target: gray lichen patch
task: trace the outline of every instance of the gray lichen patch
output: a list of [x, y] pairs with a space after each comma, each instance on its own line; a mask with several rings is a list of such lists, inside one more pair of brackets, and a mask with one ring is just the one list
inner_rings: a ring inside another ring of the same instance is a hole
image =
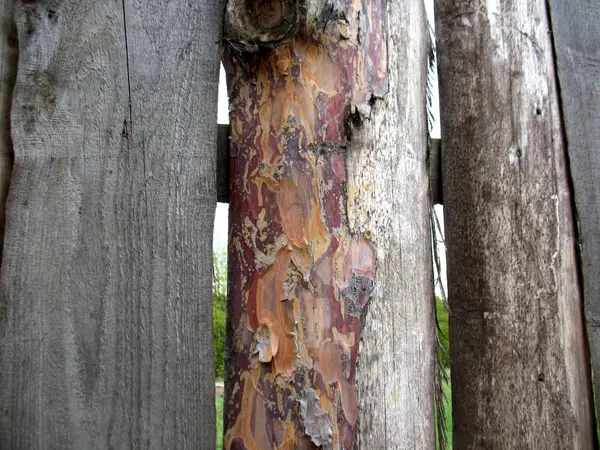
[[326, 449], [332, 449], [333, 435], [331, 423], [330, 419], [326, 411], [321, 408], [320, 399], [313, 389], [309, 388], [305, 390], [305, 397], [297, 400], [300, 405], [302, 418], [304, 423], [306, 435], [310, 437], [312, 442], [317, 446]]

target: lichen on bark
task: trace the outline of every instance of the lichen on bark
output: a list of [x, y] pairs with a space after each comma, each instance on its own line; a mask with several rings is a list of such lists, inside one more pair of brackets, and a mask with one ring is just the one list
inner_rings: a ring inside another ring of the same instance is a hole
[[346, 212], [345, 150], [351, 135], [352, 121], [368, 119], [371, 98], [385, 94], [387, 61], [381, 0], [349, 3], [309, 2], [282, 2], [265, 11], [253, 2], [230, 2], [226, 14], [226, 42], [223, 49], [231, 108], [231, 143], [230, 258], [226, 392], [225, 445], [227, 449], [312, 448], [351, 449], [357, 417], [356, 361], [362, 314], [375, 284], [376, 250], [367, 238], [350, 234]]

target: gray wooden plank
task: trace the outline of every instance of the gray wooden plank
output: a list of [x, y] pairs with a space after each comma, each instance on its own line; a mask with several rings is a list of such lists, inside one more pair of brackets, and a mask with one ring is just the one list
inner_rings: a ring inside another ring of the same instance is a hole
[[[192, 2], [185, 0], [126, 0], [125, 5], [127, 48], [131, 95], [131, 135], [128, 142], [128, 172], [138, 174], [139, 180], [127, 180], [129, 193], [122, 204], [123, 212], [141, 218], [133, 223], [141, 225], [122, 242], [130, 251], [132, 280], [143, 289], [140, 302], [149, 302], [141, 312], [131, 311], [130, 319], [139, 321], [139, 335], [131, 334], [130, 339], [140, 339], [140, 349], [123, 361], [133, 370], [140, 370], [141, 390], [130, 399], [141, 404], [142, 428], [139, 439], [147, 439], [150, 446], [158, 448], [215, 448], [215, 420], [212, 309], [212, 239], [216, 201], [217, 102], [219, 62], [218, 42], [221, 29], [222, 2], [218, 1]], [[129, 223], [123, 222], [125, 232], [129, 231]]]
[[443, 187], [449, 294], [454, 447], [463, 449], [496, 448], [594, 448], [595, 434], [591, 384], [583, 324], [572, 209], [550, 33], [545, 2], [436, 0], [436, 6], [443, 152]]
[[595, 392], [600, 393], [600, 4], [595, 0], [581, 0], [577, 2], [562, 0], [549, 0], [564, 123], [579, 226], [584, 298], [588, 336], [595, 379]]
[[6, 213], [7, 222], [4, 255], [0, 279], [0, 293], [7, 307], [1, 326], [0, 402], [5, 410], [0, 422], [2, 448], [98, 448], [109, 443], [113, 407], [120, 408], [116, 388], [117, 369], [115, 362], [125, 343], [117, 337], [119, 306], [128, 303], [118, 291], [118, 279], [122, 277], [119, 265], [115, 203], [119, 156], [124, 147], [123, 124], [128, 112], [127, 85], [122, 9], [116, 8], [114, 2], [68, 1], [54, 9], [47, 3], [17, 3], [15, 19], [18, 27], [19, 67], [12, 108], [11, 124], [15, 161]]
[[19, 67], [12, 110], [12, 134], [16, 156], [7, 209], [6, 243], [0, 279], [0, 294], [7, 307], [0, 321], [0, 404], [4, 405], [0, 423], [0, 448], [214, 448], [214, 393], [212, 359], [211, 246], [215, 193], [216, 104], [218, 23], [203, 26], [204, 17], [219, 17], [221, 6], [216, 3], [191, 4], [184, 2], [117, 3], [107, 0], [66, 0], [62, 2], [17, 2], [16, 17], [19, 33]]

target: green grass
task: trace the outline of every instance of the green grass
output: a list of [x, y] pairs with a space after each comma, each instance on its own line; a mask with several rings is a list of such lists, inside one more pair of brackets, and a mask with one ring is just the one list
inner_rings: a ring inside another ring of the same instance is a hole
[[438, 335], [444, 351], [439, 350], [439, 354], [445, 368], [449, 368], [450, 364], [449, 357], [449, 321], [448, 312], [445, 307], [440, 298], [436, 296], [436, 311], [437, 323], [439, 328]]
[[[448, 375], [448, 382], [450, 379], [449, 345], [449, 320], [448, 313], [440, 298], [436, 297], [436, 311], [437, 323], [439, 327], [438, 334], [441, 344], [444, 350], [439, 349], [439, 356]], [[451, 392], [451, 387], [450, 383], [444, 381], [442, 387], [446, 399], [444, 403], [444, 409], [446, 424], [446, 432], [448, 443], [448, 449], [452, 449], [452, 415]]]
[[448, 448], [451, 449], [452, 447], [452, 414], [451, 391], [451, 386], [449, 382], [443, 382], [443, 391], [447, 399], [444, 406], [446, 423], [446, 432], [448, 440]]
[[224, 399], [221, 397], [216, 397], [216, 422], [217, 426], [216, 427], [216, 450], [221, 450], [223, 447], [223, 417]]
[[[444, 413], [446, 425], [446, 433], [448, 445], [445, 449], [452, 449], [452, 415], [451, 392], [451, 386], [449, 382], [443, 381], [442, 388], [445, 396], [444, 407]], [[437, 440], [437, 426], [436, 429], [436, 448], [440, 449]], [[446, 368], [449, 378], [449, 369]], [[437, 410], [436, 412], [436, 424], [437, 422]]]

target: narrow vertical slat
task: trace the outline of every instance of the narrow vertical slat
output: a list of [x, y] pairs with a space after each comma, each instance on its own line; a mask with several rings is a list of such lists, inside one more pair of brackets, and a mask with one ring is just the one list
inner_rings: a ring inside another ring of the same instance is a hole
[[[124, 223], [122, 247], [128, 249], [131, 277], [122, 287], [127, 293], [131, 282], [139, 284], [140, 310], [123, 311], [139, 328], [130, 330], [125, 339], [139, 342], [139, 350], [123, 360], [124, 374], [139, 369], [139, 389], [130, 399], [141, 406], [139, 440], [157, 448], [190, 448], [215, 449], [215, 416], [212, 305], [212, 241], [216, 200], [217, 104], [219, 61], [218, 43], [221, 30], [222, 3], [218, 1], [156, 0], [124, 0], [125, 26], [130, 103], [130, 132], [123, 176], [127, 194], [119, 204], [121, 215], [141, 218], [132, 224]], [[138, 174], [137, 180], [127, 177], [128, 172]]]

